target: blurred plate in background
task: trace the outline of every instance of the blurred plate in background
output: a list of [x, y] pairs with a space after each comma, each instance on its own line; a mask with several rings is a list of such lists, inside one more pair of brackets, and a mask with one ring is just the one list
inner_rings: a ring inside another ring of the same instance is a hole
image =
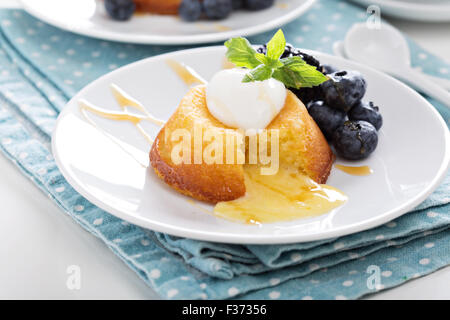
[[272, 7], [261, 11], [248, 11], [242, 10], [233, 12], [228, 18], [220, 21], [211, 21], [185, 22], [177, 16], [171, 16], [144, 14], [135, 16], [127, 22], [115, 21], [109, 18], [104, 8], [103, 1], [99, 0], [21, 0], [24, 8], [28, 13], [48, 23], [63, 29], [91, 37], [114, 41], [147, 44], [164, 44], [168, 45], [205, 43], [222, 41], [237, 36], [248, 36], [279, 27], [293, 20], [305, 12], [314, 4], [316, 0], [276, 0]]

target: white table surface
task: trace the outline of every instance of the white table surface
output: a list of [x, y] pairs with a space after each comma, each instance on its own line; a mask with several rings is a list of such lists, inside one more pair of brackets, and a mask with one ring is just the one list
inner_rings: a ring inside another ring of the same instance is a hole
[[[118, 258], [99, 240], [85, 231], [57, 207], [8, 160], [0, 154], [0, 194], [2, 206], [0, 217], [0, 233], [2, 237], [0, 244], [0, 299], [158, 299], [157, 295], [148, 287]], [[373, 295], [369, 299], [450, 299], [450, 266], [425, 277], [410, 281], [402, 286]], [[390, 20], [396, 26], [430, 51], [442, 57], [450, 58], [450, 23], [429, 24]], [[69, 265], [78, 265], [81, 269], [81, 288], [77, 290], [69, 290], [66, 285], [68, 277], [66, 270]], [[0, 0], [0, 7], [19, 6], [16, 0]]]

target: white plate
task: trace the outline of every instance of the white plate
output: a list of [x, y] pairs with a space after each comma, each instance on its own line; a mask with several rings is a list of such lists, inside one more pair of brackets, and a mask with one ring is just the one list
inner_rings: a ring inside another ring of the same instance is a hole
[[434, 22], [441, 22], [450, 21], [450, 0], [351, 0], [353, 2], [367, 6], [372, 5], [378, 5], [381, 9], [381, 16], [385, 15], [404, 19], [411, 20]]
[[301, 15], [311, 7], [316, 0], [277, 0], [273, 6], [265, 10], [252, 12], [240, 10], [232, 13], [227, 19], [220, 21], [202, 21], [191, 23], [183, 21], [176, 16], [149, 15], [138, 15], [126, 22], [115, 21], [108, 17], [104, 9], [103, 2], [99, 0], [21, 0], [24, 8], [27, 12], [48, 23], [69, 31], [92, 37], [115, 41], [148, 44], [165, 44], [170, 45], [203, 43], [221, 41], [238, 36], [247, 36], [273, 29], [289, 22]]
[[[372, 175], [364, 177], [350, 176], [334, 168], [327, 183], [342, 190], [349, 198], [347, 203], [334, 211], [318, 217], [256, 226], [231, 222], [206, 213], [212, 206], [192, 201], [171, 189], [156, 177], [153, 170], [139, 164], [136, 159], [148, 165], [149, 143], [140, 135], [132, 124], [92, 117], [100, 128], [121, 143], [121, 147], [84, 119], [79, 110], [78, 101], [82, 98], [104, 108], [119, 110], [108, 86], [113, 82], [142, 102], [154, 115], [162, 119], [168, 119], [188, 89], [173, 71], [166, 65], [165, 60], [169, 58], [188, 64], [208, 79], [221, 68], [225, 52], [224, 47], [207, 47], [176, 52], [143, 60], [121, 68], [102, 77], [87, 86], [70, 101], [58, 118], [52, 141], [53, 152], [59, 168], [70, 184], [80, 193], [93, 203], [116, 216], [140, 226], [178, 236], [219, 242], [260, 244], [302, 242], [341, 236], [377, 226], [397, 217], [418, 205], [437, 187], [448, 169], [450, 157], [449, 132], [442, 118], [434, 108], [417, 93], [397, 80], [364, 66], [340, 58], [313, 52], [323, 63], [329, 63], [345, 69], [356, 69], [362, 72], [368, 81], [368, 91], [365, 98], [375, 101], [380, 107], [384, 118], [384, 124], [380, 132], [378, 148], [370, 158], [351, 165], [368, 165], [375, 171]], [[154, 137], [158, 129], [150, 124], [144, 128]]]

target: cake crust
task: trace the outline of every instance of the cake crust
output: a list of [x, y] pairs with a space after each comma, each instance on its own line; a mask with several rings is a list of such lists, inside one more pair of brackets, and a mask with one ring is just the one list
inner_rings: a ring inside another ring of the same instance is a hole
[[[194, 152], [191, 152], [191, 164], [182, 163], [177, 165], [172, 161], [171, 153], [176, 143], [171, 140], [171, 133], [178, 129], [182, 128], [188, 130], [194, 137], [194, 126], [199, 122], [204, 129], [210, 129], [217, 130], [219, 134], [224, 135], [227, 128], [213, 117], [209, 112], [206, 106], [205, 91], [205, 86], [198, 86], [191, 89], [182, 100], [178, 108], [160, 131], [153, 144], [150, 153], [150, 162], [157, 175], [173, 188], [179, 192], [199, 200], [214, 203], [221, 201], [227, 201], [242, 197], [245, 193], [245, 188], [243, 166], [239, 164], [219, 164], [195, 164], [193, 158]], [[191, 146], [195, 146], [192, 142]]]
[[[171, 151], [175, 144], [170, 138], [170, 134], [175, 130], [181, 128], [193, 132], [195, 123], [201, 122], [204, 128], [213, 128], [224, 135], [226, 129], [230, 129], [213, 117], [206, 108], [205, 86], [201, 85], [190, 89], [176, 110], [158, 134], [153, 144], [149, 155], [151, 165], [158, 176], [171, 187], [181, 193], [202, 201], [213, 203], [237, 199], [245, 194], [244, 169], [242, 164], [195, 164], [193, 160], [190, 164], [175, 164], [171, 158]], [[335, 157], [322, 133], [302, 103], [292, 92], [288, 91], [285, 106], [266, 129], [279, 129], [280, 135], [280, 165], [296, 166], [304, 174], [308, 176], [318, 183], [325, 183], [330, 173]]]

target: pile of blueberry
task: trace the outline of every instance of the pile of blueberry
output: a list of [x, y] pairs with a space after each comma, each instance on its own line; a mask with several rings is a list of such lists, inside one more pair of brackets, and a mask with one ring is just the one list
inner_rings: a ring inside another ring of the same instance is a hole
[[[179, 9], [179, 16], [186, 21], [196, 21], [203, 17], [212, 20], [217, 20], [224, 19], [229, 16], [232, 11], [241, 9], [254, 11], [268, 8], [272, 6], [275, 0], [182, 0]], [[113, 19], [123, 21], [130, 19], [136, 9], [136, 7], [133, 0], [105, 0], [105, 8], [107, 12]]]
[[260, 10], [268, 8], [272, 6], [275, 0], [183, 0], [179, 8], [179, 16], [186, 21], [195, 21], [203, 17], [212, 20], [217, 20], [224, 19], [230, 15], [233, 10], [238, 10], [242, 9], [255, 11], [256, 10]]
[[[328, 65], [321, 65], [319, 61], [289, 44], [287, 44], [282, 57], [299, 56], [306, 62], [315, 67], [324, 74], [328, 76], [329, 80], [316, 87], [311, 88], [291, 89], [307, 107], [310, 115], [315, 121], [327, 139], [332, 142], [335, 150], [338, 155], [346, 159], [355, 160], [366, 158], [376, 149], [378, 141], [378, 131], [382, 125], [382, 117], [377, 106], [372, 102], [361, 101], [367, 89], [367, 84], [361, 73], [354, 71], [342, 71]], [[261, 53], [266, 53], [266, 46], [264, 45], [256, 50]]]

